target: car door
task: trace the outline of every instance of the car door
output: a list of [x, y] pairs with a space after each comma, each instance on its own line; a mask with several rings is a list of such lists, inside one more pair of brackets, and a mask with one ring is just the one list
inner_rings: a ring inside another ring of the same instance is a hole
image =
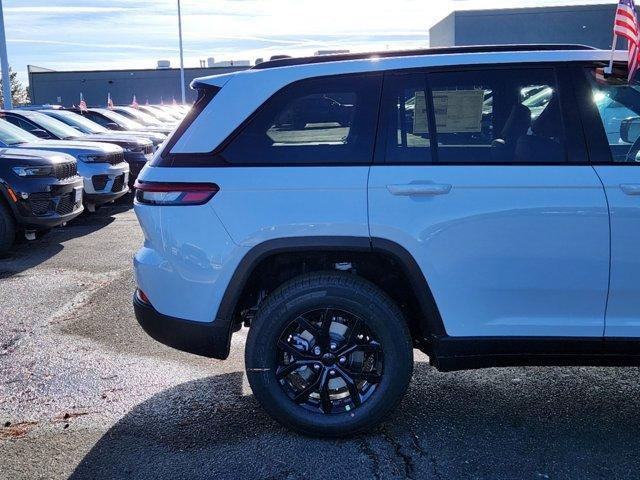
[[522, 336], [599, 337], [603, 335], [609, 268], [609, 230], [606, 199], [599, 179], [588, 161], [581, 131], [574, 127], [576, 113], [571, 92], [566, 92], [567, 71], [547, 66], [468, 69], [453, 71], [390, 73], [385, 77], [376, 158], [369, 177], [369, 218], [373, 246], [380, 239], [396, 242], [414, 256], [428, 283], [449, 336]]
[[597, 68], [578, 68], [574, 70], [577, 91], [594, 167], [604, 186], [609, 206], [611, 229], [611, 277], [606, 317], [605, 337], [640, 337], [640, 255], [638, 251], [640, 244], [640, 129], [640, 95], [637, 82], [628, 85], [626, 71], [616, 69], [615, 74], [604, 79], [600, 76], [596, 77]]

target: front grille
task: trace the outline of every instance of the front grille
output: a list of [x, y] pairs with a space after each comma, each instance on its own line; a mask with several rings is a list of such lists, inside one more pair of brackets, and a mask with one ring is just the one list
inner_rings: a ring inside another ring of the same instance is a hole
[[51, 199], [51, 194], [47, 192], [37, 192], [29, 195], [29, 202], [31, 210], [34, 215], [41, 215], [45, 214], [49, 211], [50, 207]]
[[54, 175], [56, 178], [61, 180], [73, 177], [77, 175], [77, 162], [66, 162], [68, 163], [57, 164], [54, 168]]
[[106, 186], [107, 183], [109, 179], [109, 175], [96, 175], [92, 177], [92, 183], [94, 190], [99, 191], [103, 190]]
[[154, 150], [154, 146], [152, 144], [144, 147], [144, 154], [152, 154]]
[[118, 153], [113, 153], [108, 155], [106, 160], [108, 164], [115, 165], [124, 162], [124, 154], [125, 153], [122, 152]]
[[122, 174], [115, 178], [114, 181], [111, 191], [114, 192], [119, 192], [123, 189], [124, 185], [124, 174]]
[[62, 215], [66, 215], [72, 213], [75, 207], [74, 198], [73, 192], [64, 195], [60, 197], [60, 199], [56, 208], [56, 213]]

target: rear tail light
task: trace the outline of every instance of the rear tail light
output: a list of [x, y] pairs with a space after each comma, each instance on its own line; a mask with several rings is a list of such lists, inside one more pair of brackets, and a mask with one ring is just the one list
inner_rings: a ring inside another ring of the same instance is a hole
[[172, 183], [140, 182], [136, 181], [135, 186], [135, 197], [137, 202], [142, 204], [166, 206], [177, 205], [201, 205], [206, 203], [219, 191], [219, 187], [215, 184], [211, 183]]

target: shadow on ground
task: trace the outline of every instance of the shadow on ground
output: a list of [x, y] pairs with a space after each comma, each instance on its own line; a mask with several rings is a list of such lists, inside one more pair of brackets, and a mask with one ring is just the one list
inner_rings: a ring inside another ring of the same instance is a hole
[[374, 432], [345, 440], [306, 438], [283, 429], [264, 414], [251, 395], [242, 395], [242, 373], [232, 373], [189, 382], [164, 391], [136, 407], [109, 430], [85, 457], [72, 475], [71, 479], [147, 478], [151, 479], [250, 478], [294, 479], [301, 478], [415, 478], [637, 478], [640, 465], [638, 444], [640, 393], [633, 382], [638, 369], [520, 369], [486, 370], [482, 372], [439, 373], [424, 363], [417, 363], [412, 385], [406, 398], [392, 418]]

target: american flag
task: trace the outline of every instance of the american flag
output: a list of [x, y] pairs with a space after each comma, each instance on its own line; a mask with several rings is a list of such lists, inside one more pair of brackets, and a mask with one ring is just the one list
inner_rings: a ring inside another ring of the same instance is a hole
[[84, 94], [80, 93], [80, 97], [79, 108], [81, 112], [84, 111], [88, 111], [87, 105], [83, 97], [83, 95]]
[[634, 2], [634, 0], [620, 0], [617, 7], [614, 22], [614, 35], [618, 37], [624, 37], [628, 42], [628, 81], [632, 80], [639, 67], [640, 45], [640, 28]]
[[112, 110], [114, 107], [114, 106], [110, 93], [108, 93], [107, 106], [108, 109]]
[[133, 95], [133, 101], [132, 99], [131, 107], [136, 108], [136, 110], [139, 106], [138, 101], [137, 103], [136, 97], [137, 96]]

